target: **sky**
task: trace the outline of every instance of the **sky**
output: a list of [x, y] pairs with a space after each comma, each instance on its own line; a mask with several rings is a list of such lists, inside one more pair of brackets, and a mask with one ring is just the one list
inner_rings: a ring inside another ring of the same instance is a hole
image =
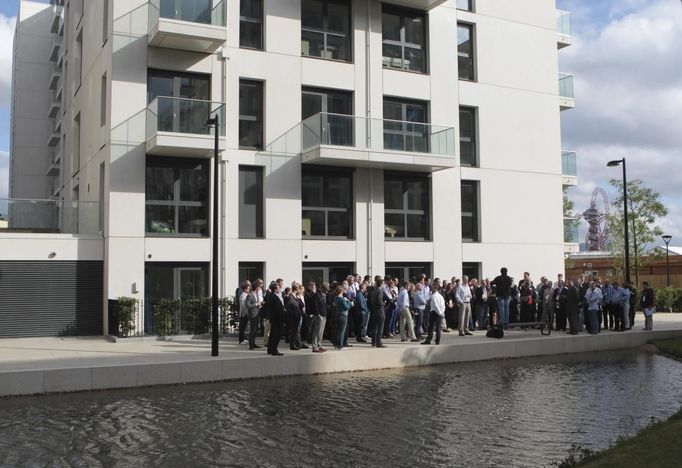
[[[559, 70], [574, 74], [575, 108], [561, 113], [563, 149], [578, 151], [578, 186], [569, 190], [569, 198], [574, 201], [576, 213], [588, 208], [591, 194], [595, 187], [604, 187], [611, 197], [615, 196], [608, 183], [609, 179], [622, 177], [620, 168], [606, 168], [606, 161], [626, 157], [629, 178], [641, 178], [645, 185], [659, 191], [670, 214], [658, 223], [666, 233], [674, 236], [671, 245], [682, 245], [682, 105], [682, 0], [556, 0], [557, 7], [571, 12], [572, 45], [559, 51]], [[9, 113], [13, 32], [19, 0], [0, 0], [0, 198], [7, 197], [7, 179], [9, 156]], [[582, 232], [587, 231], [583, 222]]]

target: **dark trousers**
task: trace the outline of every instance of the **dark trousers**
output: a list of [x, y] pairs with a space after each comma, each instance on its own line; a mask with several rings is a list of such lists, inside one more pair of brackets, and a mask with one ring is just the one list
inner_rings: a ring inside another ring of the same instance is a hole
[[446, 307], [445, 314], [446, 327], [457, 330], [458, 326], [458, 309]]
[[567, 318], [568, 318], [569, 329], [570, 333], [575, 334], [579, 333], [578, 332], [578, 314], [576, 309], [574, 313], [569, 313]]
[[559, 330], [566, 330], [566, 324], [567, 320], [566, 311], [566, 307], [562, 305], [557, 308], [556, 315], [556, 329]]
[[250, 330], [249, 328], [249, 347], [252, 348], [256, 345], [256, 338], [258, 330], [259, 318], [258, 314], [254, 317], [250, 317], [248, 318]]
[[611, 325], [614, 330], [620, 330], [624, 326], [624, 322], [622, 318], [623, 310], [620, 304], [611, 304]]
[[300, 349], [302, 344], [300, 332], [300, 322], [288, 321], [288, 332], [290, 349]]
[[362, 340], [363, 336], [363, 325], [366, 320], [366, 311], [364, 314], [360, 308], [355, 308], [353, 311], [353, 327], [355, 337], [357, 341]]
[[441, 335], [442, 319], [435, 311], [431, 311], [429, 315], [429, 320], [428, 333], [427, 337], [425, 341], [429, 343], [433, 340], [434, 328], [436, 333], [435, 339], [435, 343], [439, 344], [441, 339]]
[[630, 328], [633, 328], [634, 326], [635, 317], [636, 309], [634, 304], [632, 304], [630, 305], [629, 314], [629, 322]]
[[609, 326], [609, 316], [611, 319], [611, 324], [613, 319], [611, 310], [612, 304], [604, 304], [600, 310], [600, 327], [603, 324], [604, 329], [608, 330]]
[[347, 313], [340, 313], [337, 317], [337, 325], [336, 329], [337, 333], [337, 337], [335, 346], [339, 348], [343, 347], [348, 345], [347, 340], [347, 326], [348, 317]]
[[282, 324], [279, 322], [271, 322], [271, 329], [267, 346], [267, 350], [268, 354], [273, 354], [278, 352], [278, 347], [281, 336], [282, 328]]
[[371, 315], [373, 319], [373, 326], [371, 334], [372, 336], [372, 346], [378, 346], [382, 344], [382, 338], [384, 329], [385, 315], [385, 311], [382, 309], [375, 311], [373, 311]]
[[238, 329], [238, 342], [241, 343], [245, 340], [245, 333], [249, 320], [248, 316], [240, 316], [239, 320]]
[[533, 321], [533, 305], [528, 303], [529, 302], [522, 301], [520, 307], [520, 316], [521, 314], [520, 321], [523, 322], [529, 322]]

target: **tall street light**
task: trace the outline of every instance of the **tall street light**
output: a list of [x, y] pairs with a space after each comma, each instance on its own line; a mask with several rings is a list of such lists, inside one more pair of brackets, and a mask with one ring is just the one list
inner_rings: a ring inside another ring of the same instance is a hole
[[607, 164], [608, 167], [614, 167], [619, 166], [622, 162], [623, 181], [624, 225], [625, 271], [625, 281], [629, 284], [631, 284], [630, 277], [630, 268], [629, 245], [628, 213], [627, 190], [626, 161], [624, 157], [623, 159], [609, 161]]
[[673, 236], [669, 235], [663, 235], [662, 238], [664, 241], [666, 245], [666, 264], [667, 282], [667, 286], [670, 287], [671, 285], [670, 276], [669, 255], [669, 244]]
[[219, 356], [219, 339], [218, 298], [219, 282], [218, 278], [219, 270], [218, 265], [219, 237], [219, 218], [218, 214], [219, 200], [219, 118], [217, 112], [213, 117], [208, 119], [205, 126], [214, 128], [213, 183], [213, 200], [212, 233], [213, 246], [212, 249], [212, 284], [211, 288], [212, 294], [211, 311], [212, 333], [211, 356]]

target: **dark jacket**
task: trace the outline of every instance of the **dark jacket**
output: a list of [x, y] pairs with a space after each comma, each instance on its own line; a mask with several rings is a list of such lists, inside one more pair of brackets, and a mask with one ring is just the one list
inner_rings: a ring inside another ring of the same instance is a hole
[[511, 295], [511, 291], [512, 283], [511, 278], [507, 275], [499, 275], [491, 282], [496, 288], [496, 294], [498, 298], [509, 298]]
[[566, 299], [566, 312], [568, 316], [576, 316], [579, 314], [580, 294], [578, 288], [575, 286], [571, 286], [567, 288]]
[[297, 327], [301, 318], [301, 310], [297, 299], [296, 299], [292, 293], [285, 301], [286, 321], [289, 327]]
[[360, 291], [358, 291], [355, 298], [355, 308], [357, 312], [362, 313], [367, 313], [368, 311], [368, 307], [367, 298], [366, 298], [364, 293]]
[[315, 296], [315, 309], [313, 313], [314, 315], [318, 315], [322, 317], [326, 317], [328, 308], [327, 303], [327, 297], [323, 292], [318, 291]]
[[655, 303], [655, 294], [653, 288], [646, 288], [642, 293], [640, 302], [642, 309], [653, 307]]
[[273, 325], [280, 325], [284, 323], [285, 317], [285, 310], [283, 302], [275, 293], [270, 290], [268, 290], [264, 298], [264, 303], [263, 308], [264, 314], [264, 318], [268, 319]]

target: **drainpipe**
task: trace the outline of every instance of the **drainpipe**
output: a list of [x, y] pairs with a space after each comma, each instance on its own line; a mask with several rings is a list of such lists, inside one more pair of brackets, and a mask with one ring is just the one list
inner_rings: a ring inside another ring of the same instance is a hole
[[[366, 127], [366, 145], [369, 150], [371, 147], [371, 67], [371, 59], [370, 55], [371, 51], [370, 43], [371, 37], [371, 0], [367, 0], [366, 4], [367, 8], [366, 49]], [[367, 257], [367, 262], [368, 274], [373, 278], [373, 218], [372, 213], [374, 193], [373, 192], [373, 169], [369, 166], [369, 197], [367, 205], [367, 217], [368, 223], [367, 230], [368, 234]]]

